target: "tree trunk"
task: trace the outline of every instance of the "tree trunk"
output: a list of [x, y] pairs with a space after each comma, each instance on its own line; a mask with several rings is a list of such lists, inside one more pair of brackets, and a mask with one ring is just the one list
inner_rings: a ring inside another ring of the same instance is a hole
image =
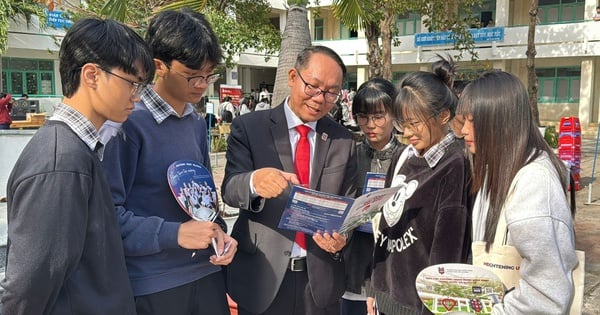
[[369, 79], [377, 77], [382, 77], [383, 72], [382, 55], [381, 48], [379, 44], [379, 38], [381, 34], [380, 28], [378, 23], [369, 23], [365, 28], [365, 33], [367, 40], [368, 46], [368, 50], [367, 59], [369, 63]]
[[294, 66], [297, 55], [305, 48], [311, 45], [310, 31], [308, 21], [306, 4], [302, 5], [298, 5], [294, 4], [289, 7], [285, 29], [282, 35], [282, 39], [272, 99], [271, 98], [272, 108], [278, 105], [289, 95], [290, 91], [288, 84], [288, 72]]
[[391, 57], [392, 45], [393, 29], [392, 27], [395, 20], [395, 15], [389, 10], [383, 10], [384, 17], [381, 23], [381, 33], [382, 45], [381, 56], [382, 69], [381, 73], [383, 78], [390, 81], [392, 80], [392, 55]]
[[527, 51], [526, 53], [527, 59], [528, 87], [529, 98], [531, 110], [533, 115], [533, 119], [537, 122], [538, 126], [540, 125], [538, 105], [537, 101], [538, 97], [538, 86], [539, 88], [535, 67], [535, 57], [537, 53], [535, 47], [535, 31], [537, 19], [538, 7], [538, 0], [531, 0], [529, 14], [530, 18], [529, 22]]

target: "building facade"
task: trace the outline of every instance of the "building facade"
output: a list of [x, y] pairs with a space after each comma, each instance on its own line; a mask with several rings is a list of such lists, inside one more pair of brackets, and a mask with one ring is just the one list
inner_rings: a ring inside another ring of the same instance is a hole
[[[540, 119], [546, 124], [556, 124], [563, 116], [578, 116], [585, 133], [594, 133], [600, 116], [600, 85], [600, 21], [596, 22], [592, 18], [596, 10], [597, 0], [539, 0], [538, 24], [536, 28], [536, 70], [539, 82], [539, 103]], [[58, 68], [58, 47], [68, 21], [63, 19], [59, 11], [54, 11], [49, 18], [55, 27], [41, 29], [36, 23], [30, 27], [12, 22], [9, 32], [7, 53], [2, 56], [2, 89], [14, 95], [29, 94], [31, 98], [40, 99], [40, 110], [51, 111], [51, 105], [60, 100], [61, 90]], [[483, 0], [483, 7], [474, 9], [474, 17], [481, 21], [480, 28], [474, 30], [479, 62], [461, 61], [458, 68], [466, 76], [488, 69], [501, 69], [519, 76], [525, 84], [527, 80], [526, 60], [529, 0]], [[368, 79], [367, 44], [364, 33], [351, 31], [332, 15], [331, 0], [320, 0], [319, 15], [309, 14], [309, 27], [314, 44], [328, 46], [339, 53], [349, 70], [347, 81], [348, 87], [356, 87]], [[421, 16], [414, 14], [405, 14], [396, 18], [399, 45], [392, 48], [393, 80], [397, 82], [405, 73], [418, 70], [428, 70], [436, 54], [456, 55], [443, 32], [430, 33], [423, 25]], [[227, 69], [225, 77], [209, 90], [209, 96], [216, 96], [219, 84], [241, 85], [245, 93], [265, 87], [272, 92], [277, 64], [277, 56], [271, 56], [267, 62], [263, 53], [253, 51], [247, 51], [237, 57], [238, 67]], [[286, 22], [286, 0], [271, 0], [271, 21], [283, 32]], [[463, 55], [463, 60], [470, 60], [470, 55]]]

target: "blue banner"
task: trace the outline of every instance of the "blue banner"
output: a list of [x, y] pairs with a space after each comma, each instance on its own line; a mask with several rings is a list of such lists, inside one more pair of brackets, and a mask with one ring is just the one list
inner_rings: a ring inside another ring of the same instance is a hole
[[[424, 33], [415, 34], [415, 47], [424, 46], [429, 46], [450, 45], [454, 43], [454, 39], [452, 36], [452, 32], [446, 31], [447, 32]], [[503, 41], [504, 37], [504, 27], [494, 27], [492, 28], [488, 28], [470, 29], [469, 31], [471, 34], [472, 38], [476, 43], [480, 42]]]
[[62, 11], [55, 10], [53, 11], [48, 11], [47, 9], [47, 26], [55, 28], [63, 28], [67, 29], [70, 28], [73, 23], [69, 18], [68, 14], [66, 12]]

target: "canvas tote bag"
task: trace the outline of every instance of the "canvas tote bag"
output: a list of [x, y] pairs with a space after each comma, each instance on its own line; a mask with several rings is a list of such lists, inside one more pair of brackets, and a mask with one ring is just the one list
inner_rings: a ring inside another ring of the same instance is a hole
[[[473, 265], [483, 267], [492, 271], [501, 279], [507, 289], [518, 288], [519, 284], [520, 276], [519, 272], [522, 259], [515, 247], [506, 244], [506, 240], [508, 232], [504, 213], [504, 209], [500, 215], [495, 236], [494, 242], [488, 254], [485, 250], [486, 242], [472, 242]], [[574, 285], [574, 295], [569, 314], [572, 315], [578, 315], [582, 313], [585, 274], [585, 252], [577, 250], [576, 253], [579, 263], [575, 270], [572, 273]]]

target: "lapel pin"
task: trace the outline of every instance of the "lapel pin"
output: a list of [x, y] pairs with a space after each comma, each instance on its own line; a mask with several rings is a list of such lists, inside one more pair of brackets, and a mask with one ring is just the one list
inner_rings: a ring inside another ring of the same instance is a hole
[[328, 137], [327, 133], [322, 133], [321, 137], [322, 141], [327, 141]]

